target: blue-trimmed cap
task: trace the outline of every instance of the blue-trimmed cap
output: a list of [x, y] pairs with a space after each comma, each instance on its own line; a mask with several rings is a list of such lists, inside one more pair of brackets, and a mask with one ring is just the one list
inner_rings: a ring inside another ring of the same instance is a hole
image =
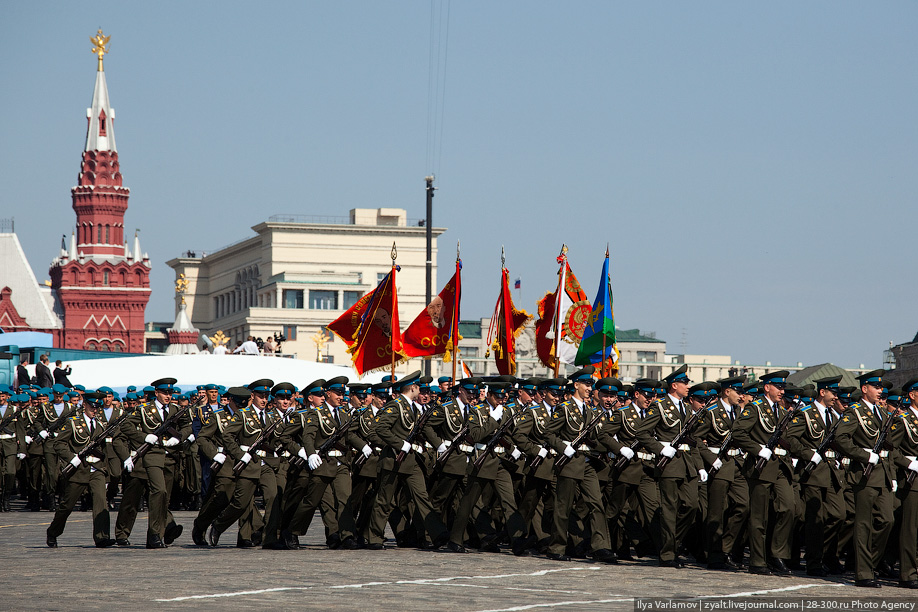
[[173, 387], [178, 380], [174, 378], [162, 378], [152, 382], [150, 386], [156, 391], [172, 392]]
[[250, 383], [247, 387], [251, 392], [270, 393], [272, 388], [274, 385], [274, 381], [269, 379], [260, 379]]
[[421, 393], [431, 393], [431, 384], [434, 379], [430, 376], [423, 376], [419, 378], [418, 383]]
[[901, 388], [895, 388], [890, 390], [887, 396], [887, 401], [892, 402], [897, 402], [895, 403], [901, 402], [904, 397]]
[[687, 374], [687, 365], [682, 365], [682, 366], [663, 378], [663, 380], [667, 385], [678, 382], [686, 383], [687, 384], [691, 382]]
[[904, 384], [902, 388], [903, 393], [906, 394], [913, 390], [918, 391], [918, 378], [913, 378]]
[[623, 401], [627, 399], [633, 394], [634, 388], [632, 385], [623, 385], [621, 389], [618, 390], [617, 396]]
[[173, 387], [172, 392], [174, 396], [177, 396], [182, 394], [183, 393], [180, 387]]
[[521, 380], [519, 384], [519, 388], [531, 392], [537, 390], [540, 383], [542, 379], [538, 377], [533, 377], [523, 380]]
[[775, 371], [767, 373], [760, 376], [760, 380], [761, 384], [770, 384], [776, 386], [786, 385], [786, 379], [790, 373], [786, 370]]
[[69, 392], [69, 387], [60, 383], [55, 383], [51, 388], [52, 392], [56, 394], [63, 394]]
[[104, 386], [97, 389], [97, 392], [100, 393], [106, 394], [110, 394], [114, 395], [114, 392], [110, 387]]
[[384, 375], [381, 382], [384, 382], [393, 383], [397, 380], [395, 376], [389, 375]]
[[723, 390], [730, 388], [742, 393], [743, 386], [746, 381], [746, 376], [736, 376], [734, 377], [725, 378], [717, 380], [717, 382]]
[[345, 376], [340, 376], [327, 380], [322, 386], [325, 391], [333, 391], [341, 393], [344, 393], [349, 379]]
[[442, 392], [438, 385], [430, 385], [429, 390], [429, 392], [436, 395]]
[[358, 397], [363, 398], [367, 396], [370, 392], [372, 385], [367, 383], [349, 383], [347, 386], [350, 392], [354, 395]]
[[539, 386], [539, 390], [562, 391], [566, 388], [568, 381], [566, 378], [553, 378], [551, 379], [545, 379], [540, 382]]
[[839, 383], [842, 379], [842, 375], [838, 375], [836, 376], [828, 377], [820, 379], [813, 381], [816, 385], [817, 390], [827, 389], [838, 392], [837, 391], [839, 387]]
[[227, 389], [225, 395], [237, 403], [242, 404], [251, 396], [251, 391], [245, 387], [235, 386]]
[[288, 382], [282, 382], [277, 384], [271, 389], [271, 393], [276, 397], [283, 398], [289, 398], [293, 396], [296, 392], [296, 387], [292, 384]]
[[418, 370], [407, 375], [396, 381], [392, 381], [392, 389], [396, 392], [407, 386], [414, 384], [418, 384], [422, 371]]
[[623, 386], [620, 380], [614, 377], [607, 377], [596, 380], [593, 386], [594, 390], [613, 394], [617, 394]]
[[449, 383], [453, 380], [451, 376], [442, 376], [437, 379], [439, 385], [440, 384], [441, 385], [445, 383]]
[[511, 383], [500, 381], [495, 381], [487, 383], [487, 388], [488, 392], [500, 396], [506, 395], [509, 391], [511, 387]]
[[595, 366], [589, 365], [581, 369], [574, 372], [567, 377], [570, 382], [587, 382], [592, 384], [594, 379], [593, 375], [595, 372]]
[[80, 398], [80, 394], [74, 391], [71, 391], [67, 393], [68, 398], [72, 400], [78, 399]]
[[392, 385], [388, 382], [380, 382], [370, 385], [371, 393], [383, 396], [388, 396]]
[[219, 387], [217, 384], [211, 383], [210, 384], [206, 384], [201, 386], [205, 391], [211, 390], [215, 390], [219, 391]]
[[657, 380], [646, 378], [642, 378], [634, 382], [633, 387], [635, 391], [639, 391], [646, 395], [655, 395], [657, 390], [661, 387], [661, 383]]
[[325, 379], [317, 379], [304, 387], [304, 395], [308, 396], [309, 395], [324, 396], [325, 391], [323, 387], [325, 383]]
[[79, 384], [73, 386], [73, 389], [80, 392], [84, 392], [87, 390], [86, 389], [83, 385]]
[[137, 391], [137, 387], [133, 385], [129, 385], [126, 390], [128, 393], [135, 392]]
[[866, 385], [883, 386], [883, 376], [887, 372], [882, 369], [877, 369], [863, 374], [857, 377], [861, 386]]
[[476, 393], [480, 391], [482, 381], [480, 377], [469, 377], [471, 378], [466, 378], [456, 381], [456, 385], [460, 388], [467, 390], [467, 391]]
[[706, 402], [714, 398], [719, 392], [721, 388], [720, 385], [714, 382], [702, 382], [692, 386], [689, 390], [689, 397]]

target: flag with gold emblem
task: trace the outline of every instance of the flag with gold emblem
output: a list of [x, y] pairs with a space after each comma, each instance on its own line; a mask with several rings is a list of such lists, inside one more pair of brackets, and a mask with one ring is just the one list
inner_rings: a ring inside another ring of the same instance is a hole
[[567, 259], [566, 246], [557, 260], [560, 265], [558, 286], [555, 292], [548, 292], [538, 303], [538, 318], [535, 331], [537, 353], [540, 360], [547, 368], [554, 368], [556, 354], [561, 363], [573, 364], [582, 338], [584, 327], [589, 320], [591, 306], [587, 296], [571, 269]]
[[499, 373], [503, 375], [515, 375], [517, 368], [515, 350], [515, 339], [522, 331], [525, 324], [533, 317], [524, 311], [516, 309], [513, 304], [509, 286], [509, 272], [506, 267], [502, 267], [500, 294], [490, 324], [487, 337], [489, 352], [493, 352]]
[[[370, 371], [390, 368], [409, 358], [404, 351], [402, 336], [399, 325], [397, 295], [395, 282], [398, 266], [393, 265], [391, 271], [381, 280], [361, 313], [359, 324], [352, 337], [353, 341], [348, 350], [352, 357], [353, 364], [358, 374], [362, 375]], [[330, 326], [337, 335], [341, 333]]]
[[405, 353], [410, 357], [421, 357], [428, 358], [438, 355], [443, 355], [443, 361], [449, 363], [461, 337], [458, 332], [459, 312], [461, 293], [461, 260], [457, 259], [455, 274], [437, 296], [419, 314], [409, 326], [403, 336]]

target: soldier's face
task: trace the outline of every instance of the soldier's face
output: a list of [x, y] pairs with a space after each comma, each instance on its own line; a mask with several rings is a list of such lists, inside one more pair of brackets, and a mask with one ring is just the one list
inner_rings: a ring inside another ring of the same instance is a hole
[[555, 390], [545, 390], [543, 393], [545, 402], [548, 406], [553, 407], [559, 402], [560, 398], [560, 392]]
[[324, 403], [325, 399], [325, 394], [318, 395], [320, 394], [309, 394], [307, 399], [310, 405], [314, 407], [319, 407]]
[[342, 399], [342, 394], [335, 390], [327, 391], [325, 397], [328, 404], [333, 407], [340, 407]]
[[722, 396], [725, 402], [732, 406], [737, 406], [740, 402], [740, 396], [738, 392], [733, 388], [728, 387], [722, 391]]
[[670, 386], [670, 389], [669, 393], [678, 398], [683, 399], [688, 396], [689, 384], [684, 380], [674, 381]]
[[419, 393], [417, 399], [418, 403], [425, 405], [429, 403], [431, 398], [430, 391], [424, 392]]
[[166, 405], [170, 403], [172, 399], [171, 392], [156, 390], [155, 393], [156, 398], [161, 404]]
[[216, 404], [219, 400], [219, 390], [214, 389], [212, 390], [206, 390], [207, 401], [212, 404]]
[[574, 384], [576, 394], [580, 399], [584, 400], [589, 397], [593, 387], [589, 384], [584, 382], [576, 381]]
[[531, 404], [534, 398], [529, 392], [528, 390], [524, 389], [519, 389], [519, 397], [522, 402], [527, 404]]
[[61, 393], [55, 393], [57, 392], [53, 393], [53, 402], [56, 404], [61, 403], [63, 400], [63, 394]]
[[103, 404], [105, 408], [110, 408], [114, 399], [114, 396], [110, 394], [106, 394], [104, 398], [103, 399]]
[[264, 409], [268, 402], [268, 394], [264, 392], [254, 392], [252, 395], [252, 404], [260, 410]]
[[766, 383], [763, 387], [763, 391], [765, 396], [774, 403], [776, 403], [782, 399], [784, 395], [784, 389], [774, 385]]
[[877, 404], [883, 389], [882, 387], [876, 387], [870, 384], [864, 384], [861, 388], [863, 398], [872, 404]]
[[634, 402], [641, 410], [645, 410], [649, 406], [655, 395], [648, 395], [640, 391], [636, 391], [634, 395]]
[[617, 398], [617, 394], [612, 393], [599, 390], [601, 391], [597, 391], [600, 404], [603, 408], [609, 410], [616, 406]]

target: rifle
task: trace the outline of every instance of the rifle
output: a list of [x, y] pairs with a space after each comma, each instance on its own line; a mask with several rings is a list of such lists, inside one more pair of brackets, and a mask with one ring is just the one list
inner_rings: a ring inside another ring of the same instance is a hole
[[[726, 457], [729, 450], [732, 445], [733, 438], [733, 434], [732, 429], [728, 434], [724, 440], [715, 460], [719, 460], [723, 461], [723, 458]], [[709, 471], [709, 476], [712, 476], [717, 473], [718, 469], [712, 467]]]
[[13, 413], [3, 419], [0, 423], [0, 431], [4, 431], [9, 434], [9, 433], [13, 433], [8, 430], [7, 427], [23, 410], [27, 405], [25, 406], [21, 406], [14, 410]]
[[[344, 423], [337, 426], [329, 437], [316, 449], [316, 453], [321, 456], [325, 455], [335, 447], [351, 426], [362, 411], [367, 408], [364, 408], [354, 414]], [[296, 470], [302, 470], [309, 463], [301, 457], [297, 455], [289, 459], [289, 465]]]
[[[263, 429], [261, 433], [249, 448], [249, 453], [253, 454], [257, 451], [264, 445], [280, 424], [284, 423], [284, 419], [283, 416], [279, 416]], [[240, 460], [233, 466], [233, 473], [234, 477], [238, 477], [247, 464]]]
[[[892, 424], [899, 411], [894, 409], [893, 413], [890, 414], [882, 429], [879, 434], [877, 441], [873, 449], [873, 453], [880, 455], [879, 454], [883, 447], [886, 443], [886, 439], [890, 430]], [[863, 474], [864, 478], [869, 478], [873, 470], [875, 464], [867, 462], [863, 470]]]
[[[583, 428], [570, 444], [575, 449], [581, 445], [582, 443], [590, 433], [594, 426], [596, 426], [604, 415], [605, 411], [601, 409], [598, 409], [595, 415], [584, 429]], [[562, 454], [555, 460], [554, 468], [558, 469], [562, 468], [570, 461], [573, 456], [569, 456]]]
[[[485, 460], [499, 443], [509, 428], [515, 421], [525, 410], [521, 409], [515, 413], [511, 412], [511, 415], [505, 419], [494, 433], [479, 456], [473, 463], [475, 468], [480, 468]], [[503, 409], [509, 410], [516, 405], [516, 401], [511, 401]]]
[[[413, 445], [415, 440], [420, 436], [422, 431], [430, 417], [436, 408], [436, 405], [431, 405], [431, 407], [426, 410], [420, 415], [416, 419], [414, 424], [405, 441], [410, 445]], [[403, 450], [400, 450], [396, 457], [396, 467], [400, 465], [407, 456], [407, 452]]]
[[[202, 398], [198, 397], [195, 402], [185, 406], [180, 406], [172, 415], [168, 416], [164, 422], [152, 432], [158, 439], [166, 433], [172, 433], [176, 438], [179, 432], [174, 429], [174, 424], [192, 408], [198, 406], [203, 402]], [[136, 451], [132, 459], [135, 465], [149, 452], [154, 445], [144, 442]]]
[[458, 433], [453, 437], [450, 444], [443, 453], [437, 457], [436, 462], [435, 471], [443, 469], [448, 459], [468, 434], [470, 428], [467, 420], [460, 429]]
[[[113, 437], [112, 435], [128, 417], [134, 413], [136, 409], [129, 411], [125, 411], [117, 418], [109, 422], [101, 433], [89, 442], [75, 455], [83, 462], [88, 455], [108, 438]], [[60, 478], [69, 478], [78, 468], [71, 463], [68, 463], [62, 468]]]
[[529, 462], [527, 467], [531, 470], [537, 469], [541, 464], [544, 459], [544, 457], [540, 455], [537, 455]]
[[[628, 464], [630, 460], [623, 455], [620, 455], [613, 464], [613, 468], [618, 471], [622, 469]], [[640, 445], [640, 443], [638, 440], [634, 440], [629, 446], [628, 448], [635, 452]]]
[[[700, 409], [695, 411], [688, 417], [679, 433], [669, 443], [671, 446], [676, 447], [683, 443], [684, 440], [689, 437], [692, 431], [698, 423], [701, 417], [707, 410], [711, 406], [719, 399], [715, 397], [713, 400]], [[667, 466], [671, 458], [665, 456], [661, 456], [656, 465], [657, 469], [662, 470]]]
[[70, 403], [70, 408], [59, 416], [48, 428], [42, 428], [42, 424], [39, 422], [34, 423], [30, 429], [25, 434], [33, 438], [43, 429], [49, 433], [49, 437], [54, 436], [58, 428], [60, 428], [63, 423], [77, 412], [77, 408]]
[[[815, 450], [819, 455], [824, 456], [824, 452], [833, 444], [837, 428], [842, 421], [841, 417], [837, 418], [830, 431], [825, 436], [823, 440]], [[804, 472], [808, 474], [812, 472], [816, 468], [817, 464], [811, 460], [804, 468]], [[827, 407], [826, 410], [830, 410], [832, 409]]]
[[[787, 410], [785, 412], [765, 446], [765, 447], [772, 451], [776, 448], [783, 438], [783, 435], [797, 409], [798, 404], [794, 404], [794, 406]], [[758, 476], [768, 461], [762, 457], [758, 457], [754, 467], [754, 474]]]

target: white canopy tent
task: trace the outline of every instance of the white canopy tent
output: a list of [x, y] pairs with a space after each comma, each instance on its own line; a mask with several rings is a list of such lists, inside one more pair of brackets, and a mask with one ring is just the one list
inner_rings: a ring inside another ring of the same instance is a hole
[[177, 385], [183, 392], [194, 389], [197, 385], [210, 383], [227, 386], [244, 386], [255, 380], [267, 378], [276, 382], [289, 382], [300, 388], [319, 378], [328, 379], [346, 375], [351, 381], [373, 383], [381, 381], [385, 372], [375, 372], [360, 378], [351, 367], [277, 357], [216, 355], [199, 355], [141, 356], [105, 359], [71, 361], [72, 373], [69, 377], [73, 384], [83, 384], [87, 390], [107, 386], [122, 394], [126, 392], [127, 387], [133, 385], [139, 390], [160, 378], [170, 377], [178, 379]]

